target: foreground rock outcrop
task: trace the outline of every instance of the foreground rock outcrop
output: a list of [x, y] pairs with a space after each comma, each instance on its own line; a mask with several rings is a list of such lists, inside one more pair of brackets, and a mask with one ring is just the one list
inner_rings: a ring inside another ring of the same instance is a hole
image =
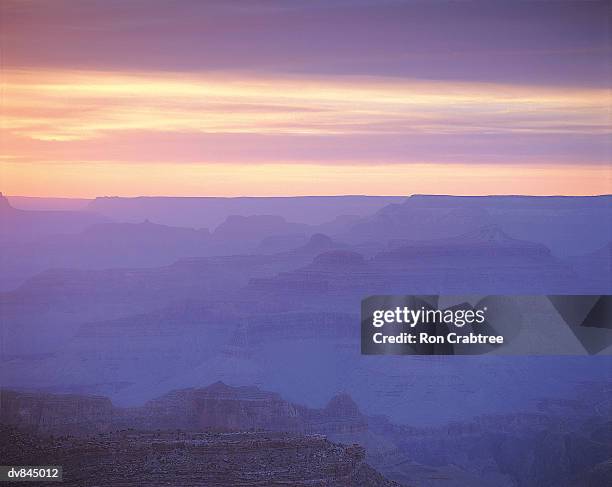
[[386, 479], [364, 462], [366, 452], [358, 445], [346, 446], [333, 443], [318, 435], [304, 436], [279, 433], [207, 433], [120, 431], [83, 438], [75, 437], [51, 438], [24, 432], [15, 428], [0, 427], [0, 457], [8, 464], [32, 464], [63, 465], [64, 485], [84, 487], [99, 485], [118, 487], [125, 486], [165, 486], [170, 485], [186, 487], [245, 486], [271, 486], [276, 485], [338, 487], [362, 486], [387, 487], [400, 485]]
[[[535, 411], [502, 415], [481, 416], [470, 420], [431, 426], [395, 424], [383, 416], [369, 416], [362, 413], [349, 395], [344, 393], [333, 397], [324, 408], [311, 408], [284, 400], [280, 395], [253, 387], [234, 387], [218, 382], [207, 387], [175, 390], [136, 408], [119, 408], [104, 397], [0, 391], [1, 459], [21, 464], [63, 464], [83, 473], [83, 479], [100, 475], [105, 481], [96, 485], [159, 485], [156, 480], [175, 477], [181, 481], [164, 485], [272, 485], [282, 481], [289, 485], [365, 485], [385, 485], [367, 464], [384, 476], [405, 485], [462, 487], [467, 486], [532, 487], [609, 486], [612, 426], [606, 413], [611, 390], [607, 384], [587, 383], [576, 389], [576, 399], [549, 398], [540, 402]], [[124, 472], [129, 481], [129, 471], [135, 472], [135, 483], [121, 484], [119, 472]], [[192, 463], [196, 477], [181, 477]], [[207, 477], [197, 473], [206, 464]], [[214, 483], [231, 474], [226, 483]], [[116, 470], [108, 466], [117, 461]], [[237, 471], [227, 473], [226, 467]]]

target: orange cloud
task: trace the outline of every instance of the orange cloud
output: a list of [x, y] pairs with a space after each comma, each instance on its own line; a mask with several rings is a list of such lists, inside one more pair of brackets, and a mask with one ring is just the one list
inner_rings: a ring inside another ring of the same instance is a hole
[[140, 130], [163, 132], [279, 134], [313, 135], [415, 133], [431, 134], [566, 133], [611, 133], [608, 105], [610, 90], [522, 87], [491, 84], [408, 81], [369, 77], [303, 78], [278, 77], [274, 78], [239, 77], [220, 74], [171, 74], [151, 73], [125, 74], [109, 72], [32, 71], [6, 70], [3, 74], [3, 130], [15, 135], [41, 140], [71, 141], [94, 138], [121, 131]]
[[[526, 155], [524, 144], [514, 155], [495, 145], [488, 146], [488, 136], [505, 137], [505, 148], [521, 137], [554, 137], [559, 143], [584, 137], [597, 137], [593, 158], [605, 156], [607, 136], [612, 132], [609, 109], [611, 90], [516, 86], [499, 84], [432, 82], [371, 77], [266, 77], [221, 73], [134, 73], [6, 69], [2, 78], [2, 135], [3, 155], [0, 161], [3, 191], [12, 194], [79, 196], [157, 194], [261, 195], [365, 193], [372, 194], [446, 193], [465, 194], [508, 193], [549, 194], [592, 194], [610, 192], [609, 167], [587, 160], [561, 160], [564, 148], [545, 154], [539, 147]], [[193, 137], [210, 137], [205, 151]], [[473, 143], [485, 140], [476, 160]], [[570, 157], [583, 154], [584, 138]], [[394, 137], [392, 150], [385, 153], [388, 137]], [[431, 144], [416, 149], [421, 138]], [[187, 151], [180, 151], [183, 143], [190, 145]], [[522, 167], [513, 165], [519, 159], [525, 163]], [[183, 154], [191, 164], [181, 164]], [[242, 140], [249, 144], [235, 150]], [[440, 146], [439, 154], [428, 150]]]

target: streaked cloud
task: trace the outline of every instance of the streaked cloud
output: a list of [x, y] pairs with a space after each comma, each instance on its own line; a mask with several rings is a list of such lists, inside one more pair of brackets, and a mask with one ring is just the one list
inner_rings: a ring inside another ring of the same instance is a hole
[[541, 2], [444, 2], [349, 0], [234, 2], [185, 0], [178, 5], [164, 1], [132, 2], [113, 0], [102, 2], [7, 0], [0, 3], [0, 41], [2, 45], [0, 189], [9, 193], [70, 195], [121, 194], [281, 194], [286, 187], [300, 194], [445, 192], [464, 193], [487, 192], [593, 194], [611, 186], [612, 129], [610, 41], [607, 3], [565, 0]]
[[3, 130], [15, 136], [46, 141], [75, 141], [109, 136], [128, 131], [170, 133], [294, 135], [417, 134], [431, 135], [474, 134], [607, 134], [611, 132], [609, 107], [611, 90], [532, 87], [477, 83], [430, 82], [369, 77], [256, 77], [247, 75], [142, 73], [134, 74], [80, 71], [38, 71], [6, 70], [3, 77]]
[[612, 80], [609, 9], [608, 1], [558, 0], [510, 2], [485, 0], [455, 1], [272, 0], [239, 2], [224, 0], [141, 1], [5, 0], [0, 3], [3, 67], [87, 69], [106, 71], [158, 71], [245, 70], [269, 74], [276, 73], [370, 75], [455, 81], [483, 81], [530, 85], [609, 86]]

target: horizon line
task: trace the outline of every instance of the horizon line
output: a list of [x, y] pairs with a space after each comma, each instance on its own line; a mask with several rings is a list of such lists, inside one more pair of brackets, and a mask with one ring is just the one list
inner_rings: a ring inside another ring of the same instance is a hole
[[242, 199], [251, 198], [264, 199], [311, 198], [344, 198], [353, 197], [376, 198], [397, 198], [424, 197], [480, 198], [497, 197], [526, 197], [541, 198], [562, 197], [573, 198], [602, 197], [612, 197], [612, 193], [576, 194], [532, 194], [510, 193], [472, 194], [428, 193], [415, 193], [403, 195], [399, 194], [354, 194], [306, 195], [166, 195], [100, 195], [88, 197], [66, 196], [14, 195], [9, 195], [0, 191], [0, 196], [11, 198], [54, 199], [86, 200], [109, 199], [165, 198], [204, 199]]

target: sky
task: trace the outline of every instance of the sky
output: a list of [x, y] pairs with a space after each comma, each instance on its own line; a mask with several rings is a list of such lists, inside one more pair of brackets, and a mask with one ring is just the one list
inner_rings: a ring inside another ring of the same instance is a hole
[[10, 195], [88, 197], [114, 195], [258, 196], [324, 194], [599, 194], [612, 192], [612, 19], [611, 1], [402, 1], [398, 0], [188, 1], [56, 1], [4, 0], [0, 4], [1, 91], [0, 160], [0, 190]]

